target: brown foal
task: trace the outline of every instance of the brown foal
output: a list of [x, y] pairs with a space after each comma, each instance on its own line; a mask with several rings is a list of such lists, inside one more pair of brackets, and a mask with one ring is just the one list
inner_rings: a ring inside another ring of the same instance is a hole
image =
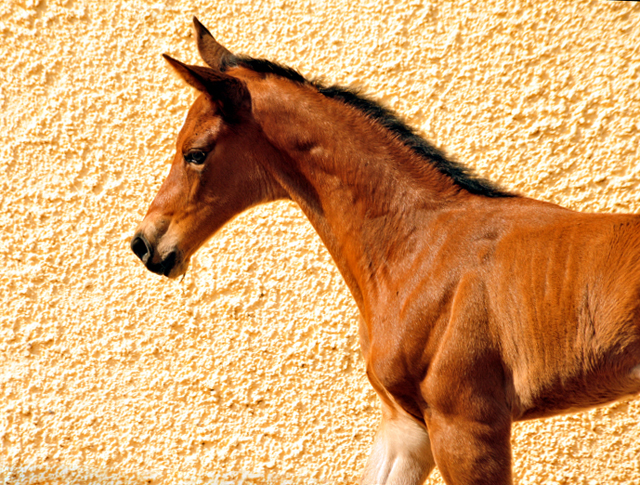
[[191, 255], [233, 216], [257, 204], [287, 198], [300, 206], [328, 248], [357, 303], [361, 315], [360, 336], [368, 377], [382, 401], [382, 421], [361, 483], [417, 485], [423, 483], [436, 464], [448, 485], [508, 484], [512, 482], [510, 432], [513, 421], [556, 415], [597, 406], [640, 392], [640, 220], [636, 215], [587, 214], [504, 192], [447, 159], [387, 110], [351, 91], [306, 80], [294, 70], [263, 60], [234, 55], [215, 41], [207, 30], [194, 18], [198, 50], [209, 67], [189, 66], [165, 56], [170, 66], [199, 93], [177, 138], [177, 151], [169, 173], [132, 240], [132, 249], [149, 270], [173, 278], [185, 274]]

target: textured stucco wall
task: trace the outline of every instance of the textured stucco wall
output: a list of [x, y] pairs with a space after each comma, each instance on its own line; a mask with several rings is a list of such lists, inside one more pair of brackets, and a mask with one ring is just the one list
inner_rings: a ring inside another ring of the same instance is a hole
[[[172, 77], [159, 54], [166, 51], [185, 61], [197, 62], [189, 21], [195, 13], [229, 49], [284, 62], [307, 74], [345, 85], [359, 86], [401, 113], [438, 146], [507, 188], [584, 211], [640, 211], [640, 4], [627, 2], [474, 2], [380, 1], [144, 1], [6, 0], [0, 6], [0, 482], [15, 484], [201, 484], [248, 475], [247, 483], [354, 483], [363, 467], [379, 415], [377, 401], [367, 381], [357, 345], [357, 310], [325, 249], [295, 205], [279, 203], [255, 209], [235, 220], [200, 251], [183, 281], [169, 281], [147, 272], [128, 250], [128, 241], [166, 173], [176, 133], [194, 95]], [[523, 484], [640, 484], [640, 400], [567, 417], [515, 425], [513, 440], [516, 479]], [[442, 483], [436, 473], [428, 483]]]

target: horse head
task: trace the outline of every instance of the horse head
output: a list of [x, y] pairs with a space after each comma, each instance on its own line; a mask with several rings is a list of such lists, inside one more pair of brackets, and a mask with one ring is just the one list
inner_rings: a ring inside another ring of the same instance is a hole
[[[225, 71], [225, 66], [233, 61], [234, 55], [216, 41], [206, 28], [194, 18], [195, 34], [200, 55], [209, 67], [203, 67], [184, 64], [165, 54], [164, 58], [179, 77], [198, 91], [199, 95], [191, 107], [177, 138], [176, 151], [168, 174], [131, 242], [131, 248], [150, 271], [172, 278], [185, 274], [191, 256], [224, 224], [242, 211], [256, 204], [277, 198], [276, 184], [272, 183], [258, 159], [273, 155], [273, 149], [261, 134], [261, 127], [253, 120], [251, 95], [244, 80]], [[243, 68], [229, 69], [242, 75]]]

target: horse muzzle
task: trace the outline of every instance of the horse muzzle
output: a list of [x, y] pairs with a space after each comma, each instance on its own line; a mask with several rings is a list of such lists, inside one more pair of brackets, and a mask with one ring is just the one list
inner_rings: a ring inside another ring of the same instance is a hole
[[147, 269], [157, 274], [171, 278], [175, 278], [184, 274], [188, 265], [188, 261], [185, 261], [179, 250], [174, 248], [167, 251], [158, 251], [157, 246], [156, 248], [141, 231], [136, 233], [131, 241], [130, 247], [133, 252], [143, 263]]

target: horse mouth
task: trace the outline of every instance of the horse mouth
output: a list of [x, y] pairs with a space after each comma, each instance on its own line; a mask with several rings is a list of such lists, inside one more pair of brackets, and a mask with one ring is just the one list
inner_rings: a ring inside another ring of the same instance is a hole
[[182, 259], [177, 251], [173, 251], [158, 263], [149, 263], [145, 264], [146, 268], [152, 272], [171, 279], [177, 278], [185, 274], [188, 266], [188, 262]]
[[177, 255], [177, 251], [172, 251], [165, 258], [155, 265], [147, 265], [147, 268], [151, 271], [163, 276], [169, 277], [171, 273], [176, 265]]
[[130, 245], [133, 252], [143, 263], [148, 270], [159, 275], [173, 279], [185, 274], [188, 266], [188, 261], [183, 258], [179, 250], [175, 249], [166, 254], [160, 261], [154, 262], [155, 257], [153, 247], [142, 234], [137, 234], [132, 240]]

